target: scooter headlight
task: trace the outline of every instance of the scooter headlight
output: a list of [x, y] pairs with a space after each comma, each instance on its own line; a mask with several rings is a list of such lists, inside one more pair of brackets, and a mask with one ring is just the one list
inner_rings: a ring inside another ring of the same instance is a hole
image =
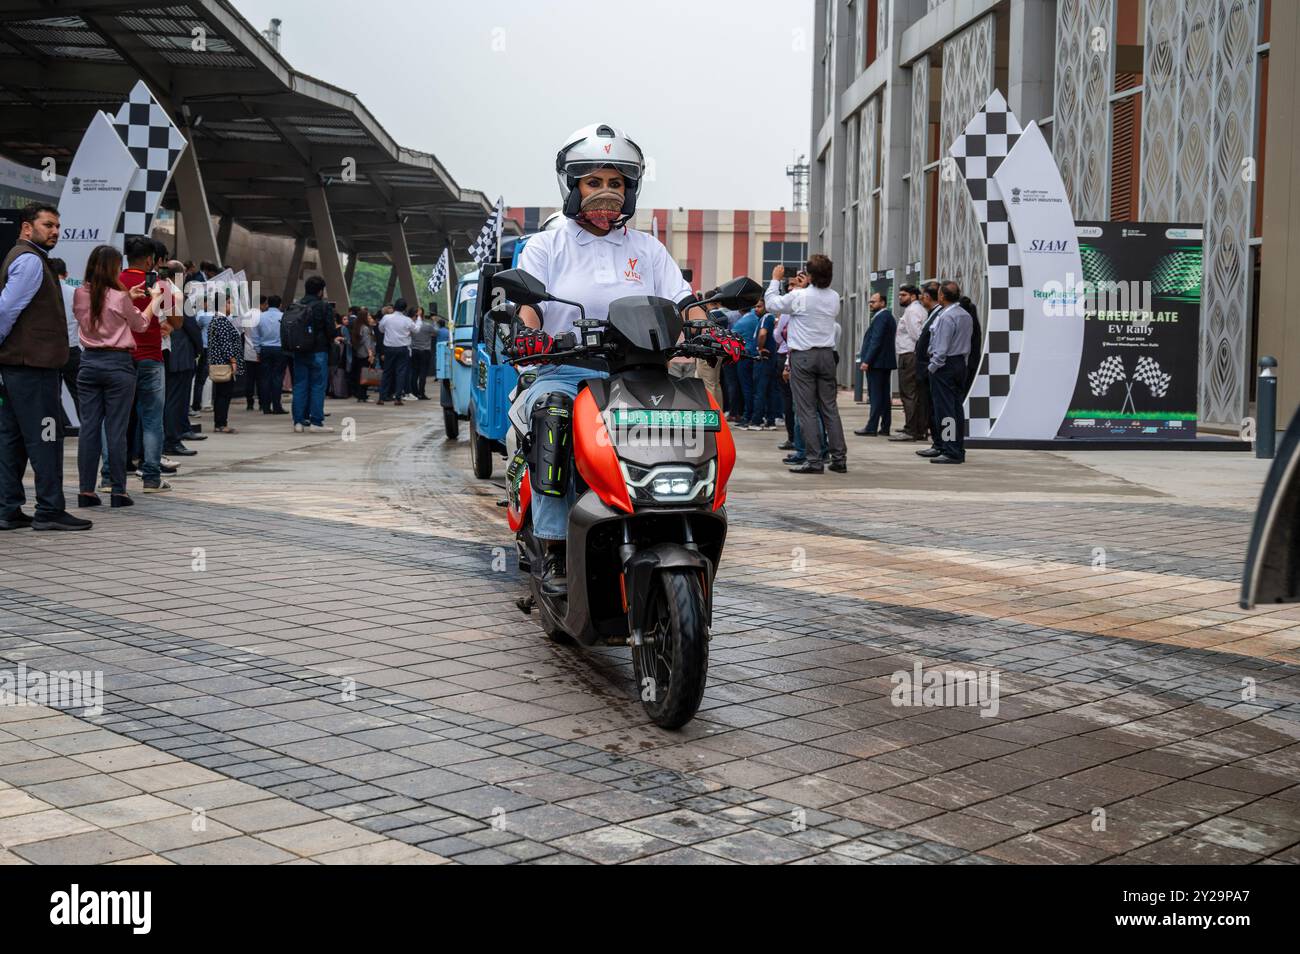
[[647, 468], [624, 461], [619, 461], [632, 503], [648, 503], [681, 504], [692, 503], [713, 497], [716, 477], [716, 461], [712, 459], [698, 466], [687, 464], [665, 464]]

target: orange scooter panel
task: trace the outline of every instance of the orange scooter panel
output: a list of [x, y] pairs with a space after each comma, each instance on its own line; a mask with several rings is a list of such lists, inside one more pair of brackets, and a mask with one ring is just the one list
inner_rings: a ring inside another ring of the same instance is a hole
[[713, 509], [716, 511], [724, 505], [726, 497], [726, 486], [734, 466], [736, 455], [734, 441], [729, 429], [725, 414], [710, 392], [709, 399], [711, 407], [718, 411], [721, 425], [715, 436], [715, 443], [717, 450], [717, 479]]
[[507, 511], [508, 526], [512, 532], [517, 532], [522, 525], [530, 505], [531, 495], [531, 481], [529, 475], [525, 472], [519, 488], [518, 501], [518, 507], [508, 506]]
[[576, 466], [584, 481], [606, 505], [632, 514], [633, 509], [617, 456], [600, 411], [590, 390], [583, 387], [575, 400], [573, 407], [574, 420], [573, 443]]

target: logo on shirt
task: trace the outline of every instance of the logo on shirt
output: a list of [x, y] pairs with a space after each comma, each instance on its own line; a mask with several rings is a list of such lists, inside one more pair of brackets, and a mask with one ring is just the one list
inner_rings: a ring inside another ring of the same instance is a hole
[[605, 153], [608, 154], [611, 152], [612, 143], [606, 143], [603, 147]]
[[628, 266], [624, 273], [626, 280], [638, 283], [642, 283], [642, 277], [640, 273], [636, 271], [636, 266], [640, 258], [632, 257], [627, 259]]

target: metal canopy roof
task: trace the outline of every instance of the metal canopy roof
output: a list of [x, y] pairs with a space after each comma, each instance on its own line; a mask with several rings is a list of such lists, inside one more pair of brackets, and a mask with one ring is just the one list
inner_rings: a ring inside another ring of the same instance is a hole
[[[461, 188], [433, 155], [399, 146], [353, 94], [294, 70], [226, 0], [190, 0], [175, 4], [79, 0], [73, 14], [46, 0], [7, 0], [0, 14], [0, 152], [35, 166], [50, 155], [64, 174], [95, 110], [116, 111], [136, 81], [143, 78], [196, 150], [211, 212], [229, 216], [252, 231], [315, 238], [303, 186], [309, 182], [324, 182], [339, 246], [364, 260], [387, 261], [391, 246], [389, 228], [396, 215], [402, 216], [412, 261], [433, 261], [448, 242], [460, 258], [492, 210], [492, 200], [479, 191]], [[355, 181], [344, 181], [346, 160], [355, 162]], [[517, 234], [518, 226], [506, 219], [505, 231]], [[164, 204], [177, 208], [173, 189]], [[207, 46], [195, 51], [196, 36]]]

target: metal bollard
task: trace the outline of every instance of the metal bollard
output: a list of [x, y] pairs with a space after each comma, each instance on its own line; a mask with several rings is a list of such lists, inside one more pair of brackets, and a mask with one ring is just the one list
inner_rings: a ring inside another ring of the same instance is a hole
[[1274, 369], [1278, 366], [1275, 358], [1266, 355], [1259, 358], [1258, 363], [1260, 370], [1257, 386], [1256, 457], [1260, 459], [1272, 459], [1275, 453], [1276, 429], [1277, 379]]

